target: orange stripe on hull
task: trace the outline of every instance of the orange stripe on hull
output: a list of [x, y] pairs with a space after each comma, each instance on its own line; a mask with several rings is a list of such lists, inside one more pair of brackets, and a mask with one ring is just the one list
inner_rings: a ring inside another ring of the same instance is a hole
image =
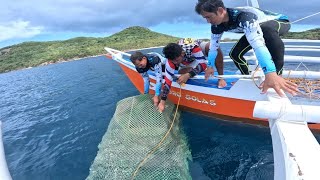
[[[233, 117], [246, 118], [258, 120], [258, 119], [253, 118], [252, 113], [253, 115], [253, 110], [255, 103], [254, 101], [241, 100], [237, 99], [210, 95], [194, 92], [187, 90], [182, 89], [182, 97], [179, 103], [183, 106], [202, 111], [215, 114], [220, 114]], [[119, 63], [121, 67], [130, 80], [139, 91], [141, 93], [143, 93], [143, 80], [141, 76], [135, 71]], [[170, 93], [168, 97], [175, 105], [178, 101], [180, 89], [175, 87], [171, 87]], [[155, 83], [155, 80], [150, 79], [151, 82]], [[151, 90], [151, 95], [155, 92]]]
[[[224, 97], [205, 94], [182, 89], [181, 93], [181, 97], [180, 104], [183, 108], [189, 110], [203, 114], [216, 117], [231, 117], [236, 121], [248, 122], [252, 124], [260, 124], [268, 126], [268, 122], [267, 119], [261, 119], [253, 117], [253, 110], [255, 105], [255, 101], [242, 100], [233, 98]], [[144, 92], [143, 80], [140, 74], [133, 70], [119, 63], [120, 66], [133, 84], [138, 89], [140, 93]], [[175, 87], [171, 87], [170, 92], [168, 99], [177, 104], [179, 96], [180, 89]], [[310, 128], [317, 131], [320, 131], [320, 124], [309, 124]], [[150, 94], [154, 94], [154, 90], [150, 90]], [[150, 78], [151, 83], [156, 81]]]
[[[249, 101], [223, 97], [219, 96], [209, 95], [205, 94], [182, 89], [181, 93], [181, 97], [180, 104], [184, 106], [192, 108], [211, 113], [220, 114], [234, 117], [247, 118], [253, 119], [252, 114], [253, 114], [253, 110], [255, 103], [254, 101]], [[180, 89], [173, 86], [170, 91], [169, 99], [175, 103], [179, 102], [178, 101], [179, 93]]]
[[144, 84], [142, 76], [137, 72], [125, 66], [120, 63], [119, 64], [120, 66], [130, 80], [138, 90], [141, 93], [145, 92], [144, 91]]
[[110, 59], [112, 59], [112, 55], [108, 53], [107, 55], [106, 53], [106, 57]]

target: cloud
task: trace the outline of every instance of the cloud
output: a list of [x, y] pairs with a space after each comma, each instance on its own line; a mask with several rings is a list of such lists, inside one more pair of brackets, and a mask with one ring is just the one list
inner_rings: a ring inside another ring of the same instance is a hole
[[[168, 0], [115, 0], [67, 0], [69, 1], [61, 0], [49, 1], [37, 0], [19, 1], [13, 0], [2, 2], [0, 8], [0, 24], [11, 22], [17, 22], [22, 19], [23, 21], [33, 25], [36, 28], [29, 27], [28, 30], [32, 29], [31, 34], [39, 32], [41, 28], [47, 32], [72, 32], [95, 33], [113, 33], [130, 26], [137, 26], [152, 27], [163, 23], [172, 24], [183, 22], [191, 22], [195, 24], [206, 24], [205, 20], [194, 12], [194, 7], [197, 0], [178, 1]], [[267, 0], [259, 2], [261, 8], [276, 12], [280, 12], [288, 16], [293, 21], [304, 17], [313, 13], [319, 12], [320, 6], [319, 0], [300, 1], [286, 0]], [[224, 0], [226, 7], [246, 6], [248, 0]], [[312, 24], [320, 27], [320, 14], [311, 18], [298, 22], [301, 24]]]
[[30, 23], [31, 22], [18, 20], [19, 21], [14, 21], [4, 24], [0, 25], [0, 41], [2, 41], [15, 38], [27, 38], [32, 37], [36, 35], [41, 33], [43, 28], [39, 26], [35, 27], [30, 26]]
[[150, 26], [158, 24], [162, 22], [176, 22], [190, 20], [197, 16], [194, 12], [194, 6], [196, 1], [186, 1], [186, 3], [182, 3], [177, 1], [165, 0], [159, 1], [151, 0], [147, 1], [143, 0], [137, 0], [133, 1], [129, 0], [120, 0], [116, 1], [108, 0], [98, 0], [86, 1], [82, 0], [74, 1], [76, 0], [66, 1], [62, 0], [50, 1], [30, 0], [17, 3], [17, 1], [8, 1], [1, 4], [0, 11], [0, 22], [13, 21], [20, 19], [31, 22], [36, 25], [43, 26], [50, 31], [64, 31], [95, 32], [105, 32], [114, 29], [121, 29], [125, 27], [137, 25], [144, 26]]

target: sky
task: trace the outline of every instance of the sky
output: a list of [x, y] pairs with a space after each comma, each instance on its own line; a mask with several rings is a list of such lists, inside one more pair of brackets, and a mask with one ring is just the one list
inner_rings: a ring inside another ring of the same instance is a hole
[[[135, 26], [142, 26], [154, 31], [179, 37], [206, 38], [210, 38], [210, 26], [202, 17], [195, 13], [194, 8], [197, 2], [197, 0], [129, 0], [6, 0], [2, 0], [0, 8], [0, 48], [11, 45], [27, 41], [40, 41], [63, 40], [81, 36], [88, 37], [104, 37], [109, 36], [128, 27]], [[304, 1], [294, 0], [259, 0], [260, 8], [287, 15], [292, 22], [299, 19], [320, 12], [320, 7], [319, 0], [308, 0]], [[316, 15], [293, 24], [291, 30], [296, 32], [316, 28], [320, 28], [320, 13]], [[238, 7], [247, 5], [247, 0], [224, 0], [225, 7]], [[240, 36], [230, 33], [225, 33], [223, 38], [237, 38]]]

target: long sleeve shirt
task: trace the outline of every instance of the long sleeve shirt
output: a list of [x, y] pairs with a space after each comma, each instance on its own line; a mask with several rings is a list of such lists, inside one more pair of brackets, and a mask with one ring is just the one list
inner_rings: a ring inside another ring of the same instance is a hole
[[[191, 76], [192, 77], [202, 72], [206, 69], [207, 65], [206, 64], [206, 60], [204, 55], [200, 47], [199, 46], [195, 46], [195, 48], [193, 48], [191, 58], [189, 59], [185, 58], [181, 64], [179, 66], [183, 68], [184, 67], [188, 67], [193, 63], [195, 62], [195, 65], [194, 63], [192, 69], [189, 73]], [[165, 66], [165, 81], [162, 90], [161, 100], [166, 100], [168, 95], [170, 91], [171, 85], [174, 78], [174, 74], [175, 70], [180, 68], [171, 62], [173, 61], [168, 59]]]

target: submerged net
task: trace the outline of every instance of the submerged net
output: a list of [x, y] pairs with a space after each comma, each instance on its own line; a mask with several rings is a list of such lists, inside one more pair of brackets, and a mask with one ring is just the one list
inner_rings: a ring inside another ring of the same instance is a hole
[[[143, 180], [148, 179], [191, 179], [188, 162], [191, 160], [191, 153], [188, 147], [186, 137], [179, 124], [179, 113], [176, 114], [175, 121], [173, 127], [158, 148], [147, 157], [147, 156], [159, 143], [168, 131], [174, 118], [175, 106], [168, 101], [166, 109], [163, 113], [159, 113], [154, 106], [150, 95], [140, 95], [124, 99], [118, 102], [115, 113], [110, 123], [107, 131], [99, 145], [99, 151], [93, 163], [90, 168], [90, 173], [87, 179], [89, 180], [106, 179], [110, 180], [114, 179], [118, 180], [135, 179], [139, 179]], [[145, 161], [141, 163], [144, 159]]]

